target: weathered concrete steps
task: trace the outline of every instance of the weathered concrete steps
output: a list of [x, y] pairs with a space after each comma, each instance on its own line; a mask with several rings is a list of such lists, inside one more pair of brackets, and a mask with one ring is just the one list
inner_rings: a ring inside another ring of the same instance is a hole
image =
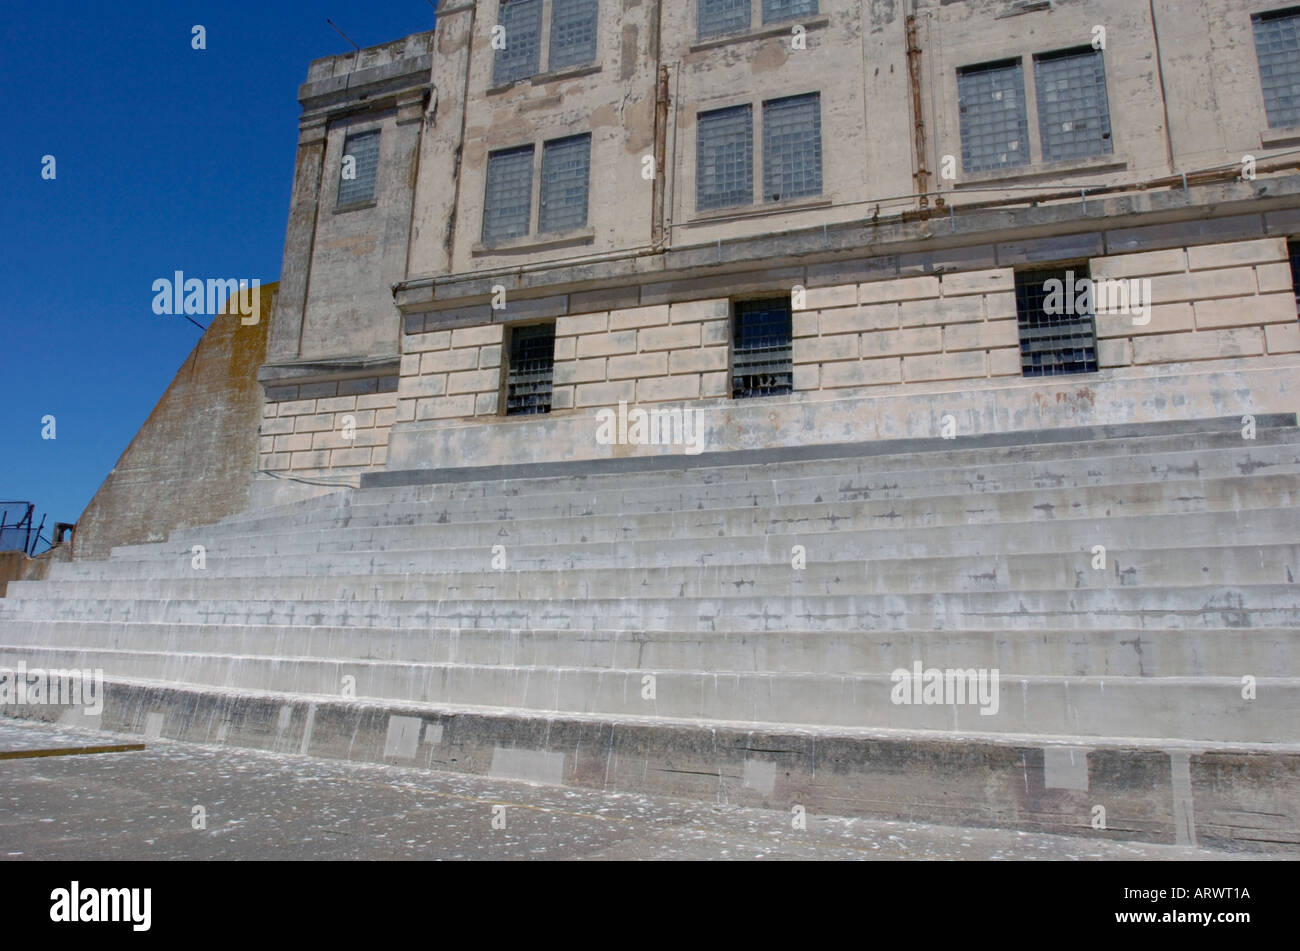
[[[905, 446], [831, 447], [818, 453], [639, 461], [585, 474], [526, 470], [475, 481], [470, 473], [386, 473], [366, 487], [244, 513], [215, 525], [175, 532], [167, 542], [116, 549], [109, 561], [54, 564], [48, 581], [12, 583], [0, 606], [0, 666], [103, 669], [108, 684], [103, 729], [312, 754], [410, 763], [554, 783], [694, 795], [792, 808], [1249, 848], [1300, 848], [1300, 436], [1294, 418], [1260, 417], [1254, 439], [1243, 439], [1240, 419]], [[895, 670], [996, 671], [983, 693], [900, 704]], [[87, 722], [72, 710], [8, 706], [6, 712]]]

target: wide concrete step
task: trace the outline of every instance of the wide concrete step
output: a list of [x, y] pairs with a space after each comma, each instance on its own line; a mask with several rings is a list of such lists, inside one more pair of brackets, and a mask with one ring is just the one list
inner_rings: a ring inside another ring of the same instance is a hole
[[1006, 465], [976, 469], [946, 468], [883, 471], [842, 464], [819, 474], [798, 470], [780, 472], [709, 470], [714, 479], [649, 485], [630, 479], [595, 489], [575, 480], [552, 491], [520, 494], [503, 491], [443, 499], [434, 491], [444, 486], [410, 487], [404, 491], [413, 498], [394, 497], [396, 490], [370, 489], [322, 499], [315, 505], [286, 512], [250, 513], [214, 525], [180, 530], [171, 534], [172, 541], [201, 541], [215, 534], [252, 534], [289, 528], [460, 522], [634, 514], [754, 506], [802, 505], [820, 502], [968, 497], [973, 494], [1056, 492], [1056, 497], [1044, 500], [1062, 507], [1076, 490], [1111, 485], [1197, 481], [1267, 474], [1278, 476], [1300, 474], [1300, 446], [1292, 444], [1254, 446], [1244, 453], [1239, 437], [1233, 447], [1213, 450]]
[[255, 558], [234, 566], [220, 558], [200, 571], [178, 560], [142, 578], [137, 566], [114, 565], [118, 577], [10, 582], [10, 598], [188, 599], [245, 597], [263, 601], [291, 596], [311, 600], [441, 600], [459, 598], [494, 598], [601, 597], [620, 592], [639, 597], [710, 597], [735, 594], [832, 595], [1038, 590], [1119, 587], [1177, 587], [1201, 584], [1290, 584], [1300, 577], [1300, 545], [1240, 545], [1220, 547], [1107, 551], [1104, 561], [1088, 550], [1073, 552], [901, 559], [867, 564], [854, 560], [809, 561], [804, 565], [711, 565], [686, 567], [460, 571], [446, 564], [440, 572], [417, 575], [381, 572], [314, 576], [286, 574], [293, 565], [281, 565], [282, 574], [268, 575], [258, 571]]
[[360, 493], [345, 489], [310, 498], [266, 506], [235, 516], [231, 520], [254, 519], [276, 514], [301, 515], [360, 494], [377, 502], [440, 501], [586, 492], [635, 487], [656, 491], [669, 488], [690, 490], [702, 484], [783, 481], [794, 478], [906, 472], [912, 485], [916, 473], [950, 473], [956, 469], [970, 470], [969, 486], [977, 490], [996, 475], [989, 467], [1002, 466], [1010, 477], [1018, 479], [1027, 467], [1041, 462], [1098, 461], [1087, 468], [1104, 472], [1112, 460], [1116, 462], [1168, 453], [1180, 454], [1180, 458], [1150, 459], [1151, 478], [1202, 471], [1217, 458], [1217, 450], [1252, 451], [1275, 446], [1300, 446], [1300, 431], [1291, 415], [1286, 424], [1270, 424], [1269, 417], [1259, 417], [1256, 440], [1243, 440], [1239, 420], [1204, 421], [1159, 434], [1110, 438], [1089, 438], [1086, 433], [1061, 441], [1034, 442], [1044, 433], [1020, 434], [1025, 440], [1017, 444], [981, 447], [959, 438], [941, 450], [880, 452], [874, 443], [845, 447], [826, 456], [749, 463], [703, 464], [693, 457], [680, 457], [673, 468], [617, 472], [598, 472], [582, 468], [560, 475], [503, 477], [489, 469], [486, 478], [426, 484], [367, 487]]
[[1226, 587], [1081, 589], [1068, 591], [984, 592], [922, 595], [806, 596], [787, 597], [742, 595], [715, 598], [485, 599], [410, 601], [199, 599], [3, 599], [0, 603], [0, 621], [49, 620], [192, 622], [243, 624], [423, 628], [540, 628], [577, 630], [776, 631], [944, 630], [949, 629], [998, 630], [1136, 628], [1300, 627], [1300, 591], [1293, 585], [1243, 585]]
[[29, 668], [102, 670], [105, 676], [238, 689], [273, 690], [308, 696], [340, 696], [345, 684], [354, 685], [356, 698], [514, 708], [561, 713], [640, 715], [681, 719], [845, 727], [993, 732], [1122, 737], [1139, 727], [1141, 734], [1205, 741], [1300, 742], [1300, 678], [1264, 678], [1257, 681], [1257, 699], [1244, 699], [1239, 678], [1100, 678], [1004, 677], [955, 675], [950, 685], [932, 678], [927, 696], [925, 674], [900, 680], [890, 675], [841, 675], [753, 672], [725, 674], [677, 670], [647, 674], [643, 670], [490, 666], [188, 653], [37, 648], [0, 644], [0, 662], [12, 667], [23, 661]]
[[[1300, 744], [1236, 743], [1001, 733], [795, 727], [757, 729], [753, 723], [573, 714], [303, 696], [109, 678], [101, 716], [48, 707], [39, 713], [49, 719], [153, 739], [158, 737], [352, 761], [382, 763], [617, 792], [665, 795], [789, 810], [795, 802], [814, 815], [864, 815], [884, 819], [1021, 829], [1242, 850], [1300, 848]], [[1105, 827], [1093, 828], [1097, 803], [1106, 803]], [[11, 705], [2, 713], [31, 712]]]
[[506, 629], [419, 629], [141, 622], [100, 622], [33, 620], [0, 623], [0, 642], [35, 647], [194, 652], [527, 667], [573, 667], [678, 670], [856, 673], [887, 673], [924, 658], [927, 664], [947, 668], [998, 668], [1006, 675], [1165, 677], [1187, 676], [1300, 675], [1300, 629], [1254, 628], [953, 631], [866, 631], [715, 632]]
[[1154, 482], [1138, 480], [1118, 485], [1046, 486], [1026, 490], [974, 493], [963, 490], [917, 498], [895, 498], [886, 493], [866, 500], [855, 485], [832, 486], [824, 483], [800, 492], [788, 492], [772, 484], [717, 488], [704, 496], [623, 493], [637, 498], [597, 498], [572, 494], [559, 499], [480, 500], [451, 507], [426, 503], [372, 504], [357, 502], [316, 519], [289, 520], [281, 518], [241, 523], [236, 533], [230, 526], [194, 528], [172, 533], [168, 541], [175, 545], [224, 543], [228, 539], [283, 532], [357, 530], [365, 528], [513, 522], [528, 526], [558, 519], [639, 518], [670, 513], [723, 512], [761, 508], [778, 517], [821, 505], [862, 506], [898, 524], [956, 524], [963, 520], [979, 523], [1085, 516], [1090, 513], [1140, 514], [1161, 511], [1181, 512], [1225, 507], [1244, 508], [1288, 504], [1300, 488], [1300, 463], [1264, 475]]
[[[417, 550], [439, 554], [433, 563], [464, 570], [504, 568], [655, 567], [667, 564], [706, 564], [791, 563], [794, 545], [802, 545], [809, 560], [856, 559], [871, 561], [920, 557], [1061, 552], [1094, 548], [1208, 547], [1229, 539], [1249, 539], [1260, 544], [1290, 544], [1300, 537], [1300, 509], [1289, 507], [1151, 515], [1045, 519], [1035, 523], [906, 527], [882, 527], [878, 512], [845, 513], [842, 506], [830, 506], [780, 518], [759, 509], [727, 513], [681, 513], [624, 519], [566, 520], [521, 529], [520, 523], [487, 523], [470, 526], [447, 526], [445, 532], [429, 528], [341, 530], [227, 539], [205, 551], [206, 565], [221, 557], [275, 556], [296, 559], [316, 552], [333, 554], [345, 574], [349, 564], [366, 571], [375, 553]], [[142, 565], [183, 559], [193, 565], [191, 549], [160, 542], [114, 556]]]

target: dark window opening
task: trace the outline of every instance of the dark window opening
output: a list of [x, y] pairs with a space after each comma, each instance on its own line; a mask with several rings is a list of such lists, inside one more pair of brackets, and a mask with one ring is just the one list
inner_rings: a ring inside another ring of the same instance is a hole
[[508, 357], [506, 415], [534, 415], [550, 413], [551, 406], [554, 362], [555, 324], [551, 323], [511, 328], [510, 343]]
[[735, 307], [733, 338], [732, 397], [737, 399], [790, 394], [793, 390], [792, 334], [792, 315], [789, 297], [768, 300], [736, 302]]
[[1096, 332], [1089, 270], [1085, 264], [1070, 268], [1018, 272], [1016, 276], [1016, 293], [1023, 375], [1027, 377], [1052, 376], [1096, 372], [1098, 368], [1096, 352]]

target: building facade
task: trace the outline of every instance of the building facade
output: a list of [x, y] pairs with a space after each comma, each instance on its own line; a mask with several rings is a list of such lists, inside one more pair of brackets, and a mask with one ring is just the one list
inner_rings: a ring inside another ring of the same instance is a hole
[[639, 409], [698, 412], [703, 452], [1297, 411], [1300, 336], [1295, 293], [1300, 212], [1300, 7], [1286, 0], [675, 0], [485, 0], [442, 5], [434, 31], [313, 63], [298, 96], [303, 109], [284, 261], [264, 367], [259, 491], [274, 498], [399, 471], [583, 460], [685, 450], [682, 440], [602, 436], [601, 422]]

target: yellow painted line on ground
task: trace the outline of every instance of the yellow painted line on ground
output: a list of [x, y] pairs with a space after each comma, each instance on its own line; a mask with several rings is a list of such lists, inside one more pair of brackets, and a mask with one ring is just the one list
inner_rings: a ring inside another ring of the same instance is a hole
[[146, 750], [145, 744], [122, 744], [118, 745], [91, 746], [87, 747], [71, 747], [27, 750], [5, 751], [0, 751], [0, 760], [61, 756], [138, 751]]

